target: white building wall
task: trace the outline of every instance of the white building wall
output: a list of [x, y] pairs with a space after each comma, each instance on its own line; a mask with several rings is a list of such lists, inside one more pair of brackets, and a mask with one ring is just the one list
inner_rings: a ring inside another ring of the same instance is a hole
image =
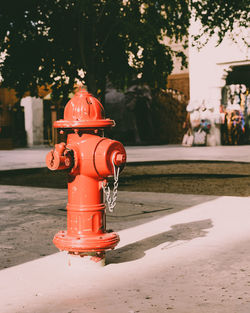
[[[181, 42], [179, 41], [177, 42], [173, 40], [166, 37], [165, 37], [163, 42], [167, 45], [171, 47], [173, 51], [181, 51], [185, 54], [187, 58], [187, 62], [188, 62], [189, 56], [189, 50], [188, 48], [184, 49], [183, 46], [185, 39], [185, 37]], [[171, 75], [180, 74], [188, 74], [189, 70], [188, 67], [182, 67], [181, 60], [181, 59], [174, 56], [173, 59], [173, 69], [171, 73]]]
[[43, 144], [44, 140], [43, 135], [43, 124], [44, 120], [43, 113], [43, 99], [27, 96], [29, 97], [22, 98], [21, 100], [21, 104], [24, 108], [25, 127], [27, 138], [27, 143], [29, 147], [30, 147], [34, 145], [39, 145]]
[[192, 35], [197, 33], [198, 23], [192, 23], [190, 29], [189, 52], [189, 63], [190, 85], [190, 97], [191, 101], [200, 100], [212, 101], [214, 105], [220, 105], [221, 97], [221, 89], [225, 84], [225, 80], [227, 75], [227, 71], [234, 65], [239, 65], [250, 64], [249, 55], [249, 49], [243, 42], [241, 35], [246, 39], [250, 36], [249, 30], [243, 30], [241, 34], [235, 37], [236, 43], [230, 37], [226, 37], [220, 45], [216, 47], [217, 42], [215, 37], [209, 39], [209, 42], [200, 51], [192, 45]]
[[[224, 85], [225, 87], [227, 74], [231, 70], [233, 66], [239, 65], [250, 64], [249, 55], [249, 49], [243, 42], [242, 38], [249, 41], [249, 30], [246, 29], [241, 32], [239, 31], [237, 37], [235, 34], [235, 42], [229, 36], [225, 38], [221, 44], [217, 46], [216, 38], [210, 38], [207, 44], [199, 51], [196, 47], [192, 45], [192, 40], [191, 36], [197, 34], [199, 30], [199, 24], [192, 22], [190, 29], [189, 52], [189, 66], [190, 88], [190, 104], [200, 104], [204, 103], [208, 107], [212, 108], [210, 113], [210, 119], [217, 119], [221, 102], [221, 90]], [[208, 138], [208, 145], [216, 145], [220, 144], [220, 134], [219, 127], [214, 124], [210, 133], [212, 133], [213, 141], [209, 142], [209, 135]]]

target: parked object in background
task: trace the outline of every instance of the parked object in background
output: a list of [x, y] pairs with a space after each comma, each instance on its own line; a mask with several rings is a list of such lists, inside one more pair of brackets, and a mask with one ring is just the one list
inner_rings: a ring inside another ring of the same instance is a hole
[[190, 113], [190, 122], [193, 129], [196, 128], [198, 128], [199, 127], [201, 122], [200, 115], [199, 111], [198, 110], [194, 110], [194, 111]]
[[[190, 101], [186, 109], [186, 110], [190, 116], [190, 122], [194, 136], [194, 141], [194, 145], [202, 145], [215, 146], [221, 144], [221, 135], [220, 130], [222, 121], [224, 116], [221, 116], [221, 112], [217, 107], [213, 105], [213, 100], [211, 99], [206, 100], [204, 99], [200, 101], [196, 100]], [[203, 131], [204, 133], [200, 132]]]
[[203, 130], [200, 128], [198, 130], [194, 132], [194, 145], [199, 146], [206, 145], [206, 141], [207, 133]]
[[194, 141], [194, 137], [190, 128], [187, 132], [187, 133], [184, 134], [182, 142], [182, 146], [190, 147], [192, 146]]
[[207, 119], [202, 119], [200, 125], [201, 129], [203, 130], [207, 133], [210, 131], [211, 127], [211, 121]]

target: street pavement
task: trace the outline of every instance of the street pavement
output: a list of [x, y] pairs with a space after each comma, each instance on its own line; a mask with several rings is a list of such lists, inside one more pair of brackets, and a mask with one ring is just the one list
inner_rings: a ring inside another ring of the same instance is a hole
[[[91, 313], [133, 313], [137, 312], [154, 313], [172, 312], [177, 313], [250, 313], [250, 197], [218, 197], [214, 196], [132, 192], [119, 192], [117, 208], [114, 213], [107, 213], [107, 228], [118, 232], [121, 240], [117, 248], [107, 253], [105, 267], [99, 267], [92, 262], [88, 263], [81, 259], [71, 259], [63, 252], [57, 253], [51, 241], [54, 233], [66, 226], [66, 214], [67, 190], [16, 186], [0, 186], [0, 252], [4, 261], [0, 275], [0, 313]], [[200, 147], [184, 148], [180, 146], [153, 146], [149, 147], [126, 147], [129, 162], [202, 160], [215, 161], [250, 162], [250, 146]], [[0, 150], [0, 170], [45, 167], [45, 155], [52, 148], [45, 147], [33, 149]]]
[[[118, 231], [121, 239], [117, 248], [107, 254], [105, 267], [96, 267], [94, 263], [89, 264], [80, 259], [69, 261], [67, 256], [64, 252], [57, 253], [9, 268], [0, 271], [1, 313], [80, 313], [84, 312], [121, 313], [144, 312], [148, 313], [163, 312], [188, 313], [226, 313], [250, 313], [250, 247], [249, 243], [250, 233], [250, 198], [226, 197], [220, 197], [189, 207], [189, 197], [185, 196], [187, 208], [140, 224], [140, 218], [138, 225]], [[139, 195], [135, 193], [139, 203], [158, 205], [157, 199], [161, 198], [162, 202], [160, 208], [169, 201], [168, 194]], [[132, 193], [124, 194], [125, 199], [130, 197]], [[25, 225], [23, 232], [27, 232], [28, 221]], [[122, 214], [122, 205], [116, 214]], [[32, 236], [26, 238], [32, 243]]]
[[[183, 147], [180, 145], [162, 145], [160, 146], [130, 146], [126, 147], [127, 157], [127, 162], [139, 162], [172, 161], [198, 160], [209, 161], [221, 161], [244, 162], [250, 162], [250, 145], [240, 146], [234, 146], [196, 147]], [[22, 169], [27, 168], [35, 168], [46, 167], [45, 161], [46, 155], [53, 147], [41, 147], [39, 148], [31, 148], [8, 150], [0, 150], [0, 170]]]

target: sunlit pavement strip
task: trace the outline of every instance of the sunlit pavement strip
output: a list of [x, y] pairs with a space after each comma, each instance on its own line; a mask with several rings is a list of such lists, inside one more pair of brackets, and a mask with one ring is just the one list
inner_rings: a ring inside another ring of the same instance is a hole
[[[183, 147], [180, 145], [162, 145], [160, 146], [140, 146], [126, 147], [127, 157], [127, 162], [139, 162], [170, 161], [197, 160], [210, 161], [223, 161], [246, 162], [250, 162], [250, 145], [230, 146], [217, 146], [213, 147], [209, 146], [203, 147]], [[10, 150], [0, 150], [0, 170], [22, 169], [46, 167], [45, 159], [47, 154], [53, 147], [41, 147], [39, 148], [26, 148]]]
[[[104, 267], [98, 267], [86, 265], [68, 267], [65, 254], [59, 253], [17, 266], [0, 271], [0, 312], [7, 313], [37, 313], [56, 312], [60, 313], [93, 312], [111, 313], [116, 312], [164, 312], [169, 309], [173, 312], [233, 312], [237, 313], [250, 312], [250, 273], [249, 267], [242, 269], [237, 284], [237, 289], [241, 288], [245, 298], [241, 296], [230, 301], [219, 302], [216, 297], [216, 277], [224, 278], [225, 285], [234, 288], [227, 273], [233, 267], [220, 270], [207, 265], [211, 260], [215, 261], [222, 255], [231, 257], [229, 252], [232, 247], [239, 247], [243, 243], [250, 239], [250, 198], [228, 197], [222, 197], [129, 229], [119, 232], [121, 240], [119, 246], [107, 256], [108, 265]], [[202, 303], [195, 294], [192, 295], [192, 287], [194, 292], [202, 288], [207, 295], [206, 301]], [[205, 281], [202, 277], [197, 281], [199, 271], [205, 275], [211, 275]], [[219, 288], [225, 288], [222, 281], [218, 281]], [[176, 301], [174, 295], [180, 296], [182, 300]], [[232, 251], [232, 259], [236, 257]], [[245, 285], [245, 277], [249, 285]], [[205, 265], [208, 272], [204, 273]]]

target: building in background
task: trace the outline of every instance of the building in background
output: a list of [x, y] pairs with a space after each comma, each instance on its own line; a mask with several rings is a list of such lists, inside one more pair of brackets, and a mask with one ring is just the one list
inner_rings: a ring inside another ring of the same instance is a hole
[[[196, 34], [199, 26], [196, 22], [192, 22], [190, 29], [189, 48], [184, 50], [181, 43], [170, 42], [166, 40], [166, 44], [171, 44], [173, 50], [181, 50], [186, 54], [188, 62], [188, 68], [182, 68], [180, 59], [174, 58], [174, 68], [166, 83], [166, 92], [181, 102], [180, 106], [186, 106], [188, 101], [187, 111], [191, 114], [199, 114], [199, 119], [211, 120], [211, 129], [207, 137], [207, 145], [213, 145], [243, 143], [250, 143], [246, 141], [242, 142], [232, 137], [233, 124], [229, 125], [230, 119], [236, 118], [231, 112], [239, 111], [242, 117], [241, 129], [250, 136], [250, 100], [249, 95], [250, 81], [250, 71], [249, 48], [245, 43], [250, 41], [250, 34], [249, 29], [240, 30], [236, 29], [233, 37], [226, 37], [218, 47], [216, 38], [210, 38], [207, 44], [200, 50], [193, 46], [191, 36]], [[29, 146], [47, 144], [57, 141], [57, 137], [52, 128], [53, 121], [62, 117], [60, 112], [63, 112], [63, 103], [54, 104], [48, 95], [50, 91], [43, 88], [39, 88], [39, 98], [32, 97], [27, 94], [23, 99], [17, 99], [15, 91], [0, 87], [0, 147], [5, 148], [28, 145]], [[181, 116], [177, 118], [170, 117], [170, 122], [176, 123], [183, 118], [182, 109], [166, 111], [168, 115], [177, 113]], [[171, 125], [172, 133], [175, 126]], [[226, 119], [222, 119], [223, 114]]]
[[[190, 96], [189, 83], [189, 67], [183, 68], [181, 62], [182, 61], [178, 58], [174, 57], [173, 59], [174, 65], [174, 67], [172, 73], [168, 76], [167, 81], [167, 88], [177, 91], [184, 95], [187, 100], [189, 100]], [[189, 62], [189, 49], [183, 49], [183, 45], [181, 41], [177, 43], [166, 40], [166, 43], [171, 45], [172, 49], [176, 51], [181, 51], [185, 54], [187, 58], [187, 62]]]
[[220, 45], [217, 45], [217, 37], [209, 38], [208, 42], [204, 47], [199, 50], [192, 43], [191, 35], [196, 35], [199, 31], [199, 26], [198, 22], [192, 22], [190, 28], [189, 51], [189, 70], [190, 92], [190, 99], [188, 109], [191, 115], [191, 119], [195, 115], [194, 119], [198, 119], [198, 112], [200, 115], [200, 119], [210, 120], [211, 124], [211, 129], [208, 134], [207, 139], [207, 145], [234, 144], [249, 144], [249, 123], [250, 105], [249, 101], [250, 75], [249, 42], [250, 44], [250, 29], [235, 29], [233, 35], [226, 36]]
[[35, 145], [42, 145], [46, 143], [45, 140], [46, 136], [44, 134], [45, 130], [44, 119], [45, 116], [43, 100], [47, 93], [43, 88], [39, 88], [39, 97], [31, 97], [28, 92], [22, 99], [18, 98], [14, 89], [0, 88], [0, 149], [11, 149], [15, 147], [22, 147], [26, 146], [31, 147]]
[[27, 146], [31, 147], [35, 145], [40, 145], [44, 144], [44, 116], [43, 99], [39, 97], [39, 98], [29, 96], [23, 97], [20, 102], [21, 107], [25, 108], [24, 109], [24, 116], [26, 136]]

